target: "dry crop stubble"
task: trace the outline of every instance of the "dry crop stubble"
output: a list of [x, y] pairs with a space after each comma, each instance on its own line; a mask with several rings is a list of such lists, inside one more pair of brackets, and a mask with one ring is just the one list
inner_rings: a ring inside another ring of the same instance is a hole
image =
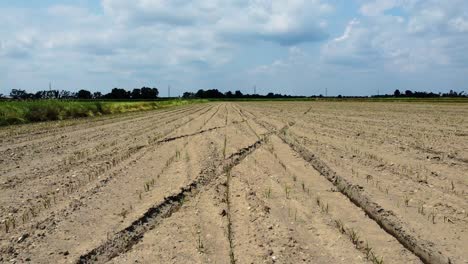
[[[0, 134], [12, 136], [1, 141], [3, 171], [0, 182], [4, 197], [0, 209], [3, 216], [0, 230], [1, 262], [30, 260], [35, 263], [100, 262], [126, 263], [137, 260], [142, 263], [165, 261], [206, 263], [211, 261], [229, 263], [271, 262], [292, 263], [304, 262], [319, 263], [333, 262], [360, 263], [466, 263], [467, 199], [467, 180], [462, 173], [468, 169], [467, 156], [468, 106], [446, 104], [435, 105], [400, 103], [330, 102], [220, 102], [103, 118], [91, 122], [67, 121], [59, 125], [34, 124], [1, 129]], [[382, 219], [405, 231], [406, 237], [392, 231]], [[57, 139], [64, 144], [59, 148], [53, 142]], [[375, 206], [376, 217], [368, 206]], [[6, 197], [20, 197], [14, 201]], [[407, 245], [408, 238], [415, 245]]]

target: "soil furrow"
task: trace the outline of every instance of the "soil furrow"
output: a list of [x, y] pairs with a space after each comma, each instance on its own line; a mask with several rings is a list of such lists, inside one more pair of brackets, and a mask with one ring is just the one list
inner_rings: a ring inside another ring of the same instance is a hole
[[303, 102], [220, 102], [121, 115], [52, 122], [0, 128], [0, 207], [0, 263], [172, 263], [423, 263], [467, 263], [468, 182], [464, 174], [468, 150], [465, 140], [468, 135], [467, 105], [408, 103], [326, 102], [318, 100]]
[[107, 241], [102, 245], [86, 254], [81, 256], [77, 263], [105, 263], [118, 255], [127, 251], [143, 237], [144, 233], [158, 225], [163, 219], [169, 217], [180, 208], [181, 204], [187, 197], [196, 195], [199, 189], [209, 183], [215, 178], [227, 171], [241, 162], [246, 157], [254, 151], [264, 143], [264, 139], [257, 141], [253, 144], [245, 148], [240, 149], [237, 153], [234, 153], [216, 165], [204, 169], [197, 179], [188, 185], [182, 188], [180, 192], [165, 198], [163, 202], [154, 206], [147, 210], [143, 216], [134, 222], [128, 227], [114, 235], [113, 238]]
[[[30, 146], [38, 141], [43, 142], [54, 141], [58, 134], [66, 134], [71, 137], [76, 134], [82, 133], [84, 130], [88, 133], [99, 132], [110, 127], [116, 128], [126, 126], [128, 127], [134, 124], [152, 119], [157, 120], [157, 116], [164, 116], [178, 114], [182, 114], [188, 111], [193, 111], [194, 107], [186, 107], [182, 108], [177, 108], [173, 109], [171, 108], [155, 111], [140, 113], [136, 116], [124, 117], [117, 116], [113, 117], [107, 117], [102, 121], [87, 121], [86, 123], [78, 125], [67, 125], [65, 120], [65, 125], [61, 126], [57, 129], [53, 127], [47, 127], [37, 136], [32, 138], [30, 133], [24, 135], [27, 138], [20, 138], [10, 137], [7, 142], [2, 142], [2, 144], [8, 144], [8, 149], [14, 149], [26, 145], [26, 144]], [[102, 125], [98, 122], [104, 123]], [[46, 123], [50, 126], [52, 124]], [[201, 108], [205, 107], [196, 106]]]
[[[86, 167], [82, 168], [79, 173], [75, 173], [71, 176], [64, 177], [74, 167], [67, 167], [67, 171], [55, 170], [44, 176], [51, 177], [58, 174], [63, 177], [55, 181], [53, 186], [43, 184], [47, 179], [43, 177], [37, 180], [42, 181], [38, 184], [35, 184], [37, 189], [35, 193], [26, 193], [23, 197], [27, 195], [35, 195], [35, 199], [31, 198], [26, 205], [21, 204], [22, 207], [15, 209], [13, 203], [9, 203], [9, 208], [15, 212], [10, 218], [17, 219], [16, 228], [28, 222], [33, 222], [34, 218], [54, 209], [55, 206], [60, 204], [61, 200], [73, 193], [77, 192], [87, 185], [93, 184], [98, 178], [100, 182], [106, 182], [110, 179], [104, 179], [100, 177], [111, 169], [119, 167], [121, 163], [126, 163], [124, 162], [131, 159], [140, 153], [144, 153], [151, 150], [162, 142], [155, 141], [137, 145], [134, 147], [125, 145], [125, 149], [117, 152], [118, 148], [114, 147], [110, 156], [105, 153], [98, 158], [93, 159], [99, 161], [91, 166], [89, 163], [90, 159], [75, 165], [86, 165]], [[181, 122], [181, 123], [169, 128], [164, 128], [160, 137], [171, 133], [175, 130], [191, 122]], [[29, 185], [34, 183], [32, 180], [25, 182]], [[38, 187], [44, 185], [43, 191]], [[22, 223], [18, 220], [23, 218]], [[27, 191], [28, 187], [22, 190]], [[11, 199], [15, 197], [8, 197]], [[46, 205], [43, 204], [47, 201]], [[62, 184], [58, 183], [65, 182]]]
[[338, 188], [338, 190], [348, 197], [354, 203], [361, 208], [386, 231], [393, 236], [409, 250], [419, 257], [424, 263], [439, 264], [447, 264], [452, 263], [450, 257], [446, 256], [441, 250], [437, 248], [433, 242], [423, 240], [412, 231], [405, 227], [404, 223], [391, 211], [386, 210], [372, 200], [366, 195], [361, 186], [353, 185], [345, 179], [334, 172], [330, 168], [311, 152], [304, 148], [294, 140], [294, 136], [289, 133], [284, 133], [279, 135], [282, 140], [289, 145], [318, 171]]
[[[57, 170], [57, 163], [59, 169], [64, 168], [69, 171], [71, 170], [74, 165], [79, 165], [84, 161], [100, 159], [99, 155], [105, 154], [107, 149], [119, 147], [117, 145], [124, 145], [123, 143], [129, 144], [129, 142], [134, 141], [139, 136], [150, 133], [154, 133], [154, 128], [158, 128], [161, 123], [153, 123], [155, 124], [146, 129], [138, 129], [134, 131], [131, 130], [121, 134], [117, 135], [117, 139], [109, 137], [100, 137], [101, 140], [94, 140], [89, 137], [89, 133], [86, 133], [86, 139], [80, 140], [74, 138], [75, 142], [90, 142], [87, 144], [82, 144], [80, 148], [76, 148], [75, 144], [70, 145], [65, 142], [60, 142], [60, 152], [62, 153], [67, 152], [67, 149], [73, 149], [73, 154], [64, 156], [62, 155], [54, 155], [54, 162], [50, 162], [45, 166], [41, 164], [38, 170], [34, 170], [34, 174], [43, 174], [48, 175]], [[57, 151], [51, 148], [43, 152], [42, 153], [38, 147], [30, 146], [28, 144], [28, 149], [35, 148], [35, 153], [42, 154], [38, 157], [49, 155]], [[35, 177], [26, 175], [9, 184], [16, 186], [24, 181], [31, 180], [27, 177]], [[166, 122], [166, 125], [178, 120], [169, 115], [161, 119], [159, 122]], [[11, 165], [12, 168], [23, 162], [18, 159], [18, 153], [14, 152], [15, 161]], [[8, 167], [4, 166], [1, 170], [5, 170], [5, 174], [8, 175], [7, 172]], [[110, 131], [98, 131], [101, 135]], [[41, 142], [41, 145], [47, 146], [47, 142]], [[10, 171], [18, 172], [18, 169], [10, 169]], [[195, 114], [199, 111], [196, 111], [191, 114]], [[169, 123], [165, 121], [169, 119]], [[96, 154], [92, 152], [96, 150]], [[30, 158], [29, 154], [26, 158]], [[85, 151], [81, 151], [82, 148]], [[6, 156], [9, 153], [5, 153]]]

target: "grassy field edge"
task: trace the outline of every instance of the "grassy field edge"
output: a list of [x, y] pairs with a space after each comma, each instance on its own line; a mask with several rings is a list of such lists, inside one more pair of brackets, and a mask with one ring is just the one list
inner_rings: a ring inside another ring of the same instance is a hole
[[37, 122], [60, 120], [98, 116], [140, 111], [145, 111], [190, 104], [208, 102], [208, 100], [198, 99], [185, 100], [183, 99], [172, 99], [174, 100], [154, 101], [90, 101], [68, 100], [48, 100], [26, 101], [0, 101], [0, 126], [4, 126]]

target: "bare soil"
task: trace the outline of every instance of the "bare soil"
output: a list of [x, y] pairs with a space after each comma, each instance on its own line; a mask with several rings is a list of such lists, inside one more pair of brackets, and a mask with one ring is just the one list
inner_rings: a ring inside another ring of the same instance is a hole
[[323, 102], [244, 102], [240, 103], [214, 103], [177, 107], [163, 110], [81, 120], [72, 120], [0, 128], [0, 263], [382, 263], [468, 263], [468, 106], [464, 104]]

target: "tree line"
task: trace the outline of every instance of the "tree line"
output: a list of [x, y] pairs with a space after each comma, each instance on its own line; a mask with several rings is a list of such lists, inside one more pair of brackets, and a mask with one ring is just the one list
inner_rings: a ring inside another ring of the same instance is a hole
[[[24, 99], [22, 100], [31, 99], [145, 99], [149, 100], [158, 98], [159, 92], [157, 88], [143, 87], [141, 88], [136, 88], [131, 91], [126, 90], [121, 88], [113, 88], [110, 93], [104, 94], [100, 92], [95, 92], [93, 93], [87, 90], [82, 89], [77, 92], [72, 92], [64, 90], [47, 90], [39, 91], [34, 93], [30, 93], [24, 90], [18, 89], [12, 89], [9, 96], [13, 99]], [[0, 98], [3, 97], [0, 93]]]
[[200, 99], [209, 98], [217, 98], [221, 99], [224, 98], [255, 98], [306, 98], [306, 96], [296, 96], [277, 94], [271, 92], [266, 95], [252, 94], [243, 94], [239, 89], [234, 92], [230, 91], [223, 93], [216, 89], [211, 89], [207, 90], [199, 89], [196, 93], [190, 92], [184, 92], [182, 97], [187, 99], [194, 98], [202, 98]]
[[[8, 98], [25, 100], [28, 99], [119, 99], [124, 100], [137, 99], [150, 100], [158, 98], [159, 92], [157, 88], [143, 87], [128, 91], [122, 88], [113, 88], [110, 93], [104, 94], [97, 92], [93, 93], [87, 90], [82, 89], [77, 92], [72, 92], [64, 90], [45, 90], [32, 93], [19, 89], [12, 89]], [[211, 89], [205, 90], [201, 89], [196, 92], [184, 92], [182, 97], [186, 99], [197, 98], [233, 99], [252, 98], [263, 98], [267, 99], [278, 98], [320, 98], [324, 97], [323, 95], [303, 96], [296, 96], [279, 94], [270, 92], [266, 95], [252, 94], [244, 94], [239, 90], [233, 91], [222, 92], [217, 89]], [[428, 98], [445, 97], [468, 97], [464, 91], [458, 92], [451, 90], [447, 93], [441, 93], [425, 92], [406, 90], [403, 92], [396, 88], [393, 94], [375, 95], [370, 96], [376, 98], [401, 97]], [[344, 96], [338, 95], [337, 98], [366, 98], [369, 96]], [[5, 98], [1, 93], [0, 99]], [[336, 97], [334, 96], [326, 96], [329, 97]]]
[[404, 97], [423, 98], [427, 98], [448, 97], [468, 97], [468, 95], [464, 91], [458, 92], [451, 90], [447, 93], [437, 93], [420, 91], [416, 91], [406, 90], [403, 92], [398, 89], [396, 89], [393, 94], [377, 95], [372, 96], [375, 97]]
[[[15, 99], [29, 100], [36, 99], [157, 99], [159, 95], [159, 92], [157, 88], [141, 87], [143, 88], [136, 88], [130, 91], [120, 88], [113, 88], [109, 94], [103, 94], [100, 92], [95, 92], [93, 93], [87, 90], [80, 90], [77, 92], [72, 92], [64, 90], [45, 90], [32, 93], [19, 89], [12, 89], [9, 95], [10, 98]], [[190, 92], [184, 92], [182, 97], [185, 99], [196, 98], [307, 98], [304, 96], [296, 96], [277, 94], [271, 92], [266, 95], [252, 94], [244, 94], [239, 90], [234, 92], [228, 91], [224, 93], [221, 92], [217, 89], [211, 89], [207, 90], [200, 89], [196, 93]], [[0, 98], [2, 98], [1, 93]]]

